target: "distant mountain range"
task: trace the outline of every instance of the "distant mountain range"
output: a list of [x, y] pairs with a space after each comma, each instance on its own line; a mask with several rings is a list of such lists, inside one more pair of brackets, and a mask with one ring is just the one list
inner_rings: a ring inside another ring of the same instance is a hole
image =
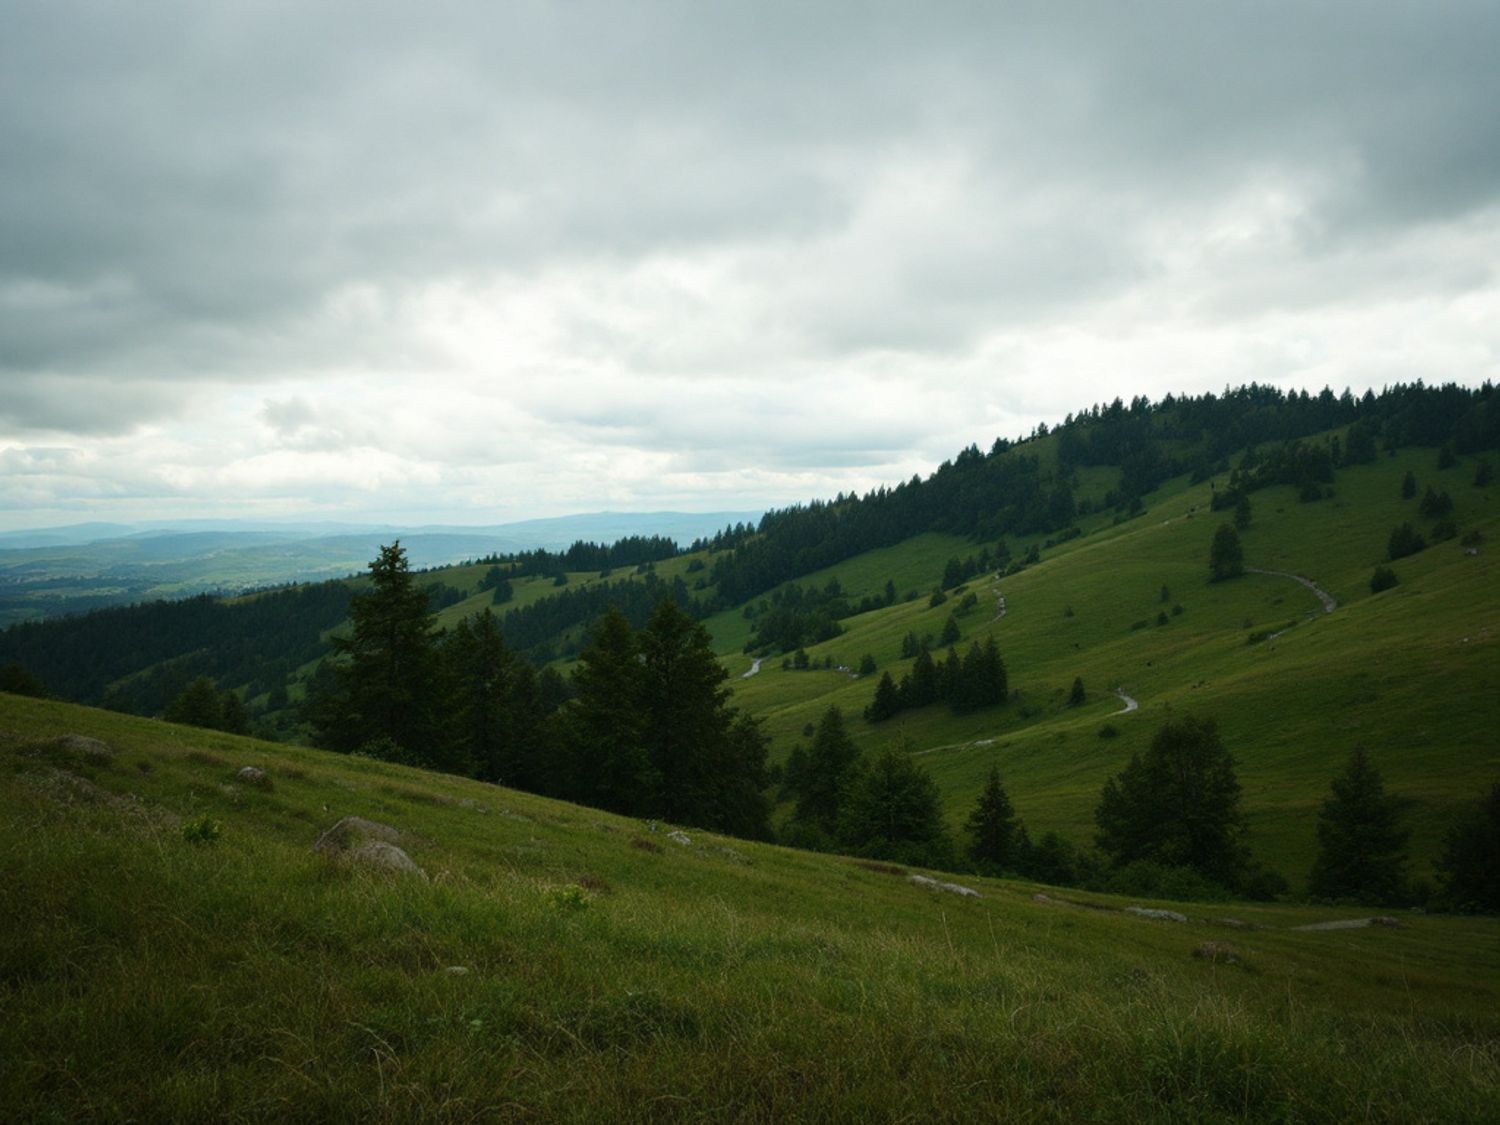
[[213, 591], [231, 591], [342, 576], [362, 570], [382, 545], [400, 539], [413, 566], [421, 568], [441, 566], [491, 554], [566, 547], [576, 541], [611, 542], [632, 535], [663, 535], [686, 544], [737, 523], [758, 521], [761, 512], [599, 512], [487, 526], [433, 525], [406, 527], [325, 522], [305, 523], [217, 520], [188, 520], [133, 524], [95, 523], [0, 533], [0, 626], [118, 604]]

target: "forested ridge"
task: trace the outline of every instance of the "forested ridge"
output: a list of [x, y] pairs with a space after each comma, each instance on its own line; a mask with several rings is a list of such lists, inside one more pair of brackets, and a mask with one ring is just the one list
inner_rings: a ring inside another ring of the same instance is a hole
[[[530, 575], [551, 576], [566, 584], [566, 573], [634, 567], [637, 575], [558, 591], [527, 605], [507, 607], [496, 589], [497, 621], [510, 649], [540, 664], [557, 656], [557, 638], [578, 635], [610, 605], [620, 609], [632, 627], [640, 627], [663, 596], [697, 619], [773, 592], [811, 572], [931, 530], [992, 541], [1007, 535], [1069, 537], [1079, 517], [1103, 509], [1125, 517], [1140, 509], [1140, 497], [1176, 475], [1222, 480], [1215, 507], [1269, 484], [1294, 484], [1310, 499], [1321, 496], [1338, 469], [1408, 445], [1441, 446], [1464, 454], [1500, 446], [1500, 408], [1489, 382], [1478, 388], [1415, 383], [1364, 395], [1294, 392], [1254, 385], [1212, 394], [1095, 405], [1016, 442], [998, 438], [987, 453], [971, 445], [926, 478], [767, 512], [756, 529], [738, 525], [691, 545], [711, 560], [691, 588], [679, 577], [663, 581], [650, 572], [653, 564], [684, 553], [670, 538], [634, 535], [609, 546], [580, 542], [561, 552], [533, 551], [490, 558], [497, 584]], [[327, 633], [346, 619], [351, 585], [341, 580], [226, 601], [207, 596], [103, 610], [76, 617], [14, 626], [0, 634], [0, 665], [21, 664], [62, 698], [159, 715], [176, 692], [199, 674], [284, 707], [296, 671], [328, 652]], [[757, 632], [757, 644], [784, 648], [834, 628], [838, 617], [875, 607], [832, 597], [815, 614], [803, 613], [790, 593]], [[1078, 471], [1101, 466], [1118, 469], [1117, 483], [1101, 494], [1082, 494]], [[437, 571], [427, 585], [433, 609], [464, 596], [439, 582]]]

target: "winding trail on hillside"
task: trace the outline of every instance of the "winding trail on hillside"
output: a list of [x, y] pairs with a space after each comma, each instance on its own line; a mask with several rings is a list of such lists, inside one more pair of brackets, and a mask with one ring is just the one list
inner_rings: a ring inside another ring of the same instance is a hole
[[1139, 705], [1136, 700], [1125, 693], [1122, 688], [1118, 687], [1113, 691], [1121, 700], [1125, 706], [1119, 711], [1111, 713], [1117, 715], [1122, 715], [1135, 711], [1139, 709]]
[[1245, 567], [1245, 572], [1250, 573], [1288, 578], [1297, 582], [1306, 587], [1316, 595], [1322, 604], [1324, 613], [1328, 614], [1333, 612], [1338, 606], [1337, 600], [1306, 577], [1294, 573], [1251, 567]]
[[751, 668], [740, 676], [744, 680], [752, 677], [759, 673], [764, 657], [758, 657], [753, 660]]

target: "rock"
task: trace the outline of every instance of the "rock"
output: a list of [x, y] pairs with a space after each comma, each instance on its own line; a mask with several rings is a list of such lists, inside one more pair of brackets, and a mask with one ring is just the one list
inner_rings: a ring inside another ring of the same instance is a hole
[[957, 884], [944, 882], [916, 873], [908, 875], [908, 881], [931, 890], [938, 890], [966, 897], [982, 898], [977, 890]]
[[107, 764], [114, 759], [116, 752], [113, 747], [98, 739], [71, 733], [58, 740], [58, 744], [63, 748], [79, 755], [88, 761], [97, 764]]
[[1238, 951], [1231, 946], [1210, 941], [1201, 944], [1193, 950], [1192, 956], [1197, 959], [1207, 960], [1213, 963], [1235, 964], [1239, 961]]
[[360, 844], [348, 853], [348, 859], [367, 866], [402, 873], [415, 875], [426, 881], [428, 876], [400, 847], [382, 840], [370, 839]]
[[265, 771], [257, 767], [246, 765], [236, 772], [236, 778], [242, 784], [268, 790], [271, 786], [271, 779]]
[[1032, 901], [1037, 903], [1048, 904], [1054, 903], [1056, 901], [1044, 893], [1035, 893], [1032, 897]]
[[1125, 912], [1151, 919], [1184, 923], [1188, 921], [1187, 916], [1175, 911], [1134, 906], [1125, 907]]
[[460, 965], [447, 966], [445, 972], [450, 975], [459, 976], [464, 976], [470, 974], [470, 968]]
[[393, 827], [356, 816], [349, 816], [342, 819], [322, 834], [314, 845], [313, 850], [321, 854], [339, 855], [366, 842], [373, 841], [393, 845], [401, 839], [401, 833]]
[[1370, 925], [1380, 926], [1388, 928], [1400, 928], [1401, 924], [1397, 918], [1386, 916], [1376, 916], [1369, 919]]
[[667, 834], [669, 839], [683, 846], [687, 846], [691, 845], [691, 839], [683, 832], [679, 830], [674, 830]]

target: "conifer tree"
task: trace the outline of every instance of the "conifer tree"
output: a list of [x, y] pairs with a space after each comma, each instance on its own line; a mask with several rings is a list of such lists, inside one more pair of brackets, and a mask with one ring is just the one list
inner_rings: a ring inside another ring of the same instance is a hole
[[442, 695], [435, 635], [426, 591], [416, 587], [399, 540], [382, 549], [369, 568], [370, 588], [350, 600], [351, 635], [332, 637], [337, 687], [333, 697], [311, 711], [320, 745], [348, 752], [382, 738], [397, 747], [403, 756], [421, 764], [447, 769], [453, 766], [442, 743], [440, 713]]
[[1234, 577], [1243, 573], [1243, 548], [1238, 534], [1234, 527], [1224, 523], [1217, 529], [1212, 543], [1209, 562], [1211, 581], [1218, 581]]
[[1013, 807], [1001, 783], [997, 769], [992, 768], [984, 788], [966, 822], [965, 829], [969, 839], [968, 857], [984, 869], [996, 872], [1014, 868], [1014, 854], [1018, 824]]
[[1120, 867], [1136, 860], [1147, 860], [1173, 867], [1188, 867], [1228, 888], [1235, 888], [1246, 868], [1249, 856], [1243, 842], [1245, 827], [1240, 808], [1240, 790], [1231, 756], [1224, 746], [1213, 721], [1186, 717], [1163, 725], [1144, 754], [1134, 754], [1123, 771], [1107, 782], [1095, 814], [1098, 846]]
[[801, 772], [800, 789], [796, 804], [796, 819], [816, 826], [831, 837], [836, 832], [845, 797], [860, 753], [846, 729], [841, 710], [831, 705], [821, 718], [816, 729]]
[[1400, 801], [1385, 794], [1381, 776], [1362, 747], [1355, 748], [1344, 771], [1332, 780], [1330, 796], [1322, 803], [1317, 826], [1318, 852], [1309, 876], [1309, 893], [1320, 898], [1346, 898], [1377, 904], [1397, 902], [1402, 895], [1405, 844], [1409, 833], [1399, 825]]
[[951, 858], [951, 845], [943, 825], [938, 791], [930, 776], [912, 761], [909, 745], [901, 749], [889, 748], [861, 769], [851, 784], [840, 822], [840, 835], [846, 845], [862, 856], [943, 867]]
[[562, 790], [580, 802], [630, 815], [646, 811], [646, 782], [649, 763], [646, 747], [645, 676], [637, 640], [622, 612], [611, 606], [592, 628], [588, 645], [582, 652], [571, 679], [577, 700], [569, 712], [572, 752], [568, 779], [563, 782]]
[[1500, 912], [1500, 782], [1495, 782], [1483, 800], [1467, 809], [1461, 819], [1445, 833], [1443, 853], [1436, 864], [1445, 905], [1453, 909], [1468, 911]]
[[873, 700], [863, 713], [870, 722], [881, 722], [895, 715], [900, 709], [898, 690], [889, 671], [885, 671], [878, 682]]

